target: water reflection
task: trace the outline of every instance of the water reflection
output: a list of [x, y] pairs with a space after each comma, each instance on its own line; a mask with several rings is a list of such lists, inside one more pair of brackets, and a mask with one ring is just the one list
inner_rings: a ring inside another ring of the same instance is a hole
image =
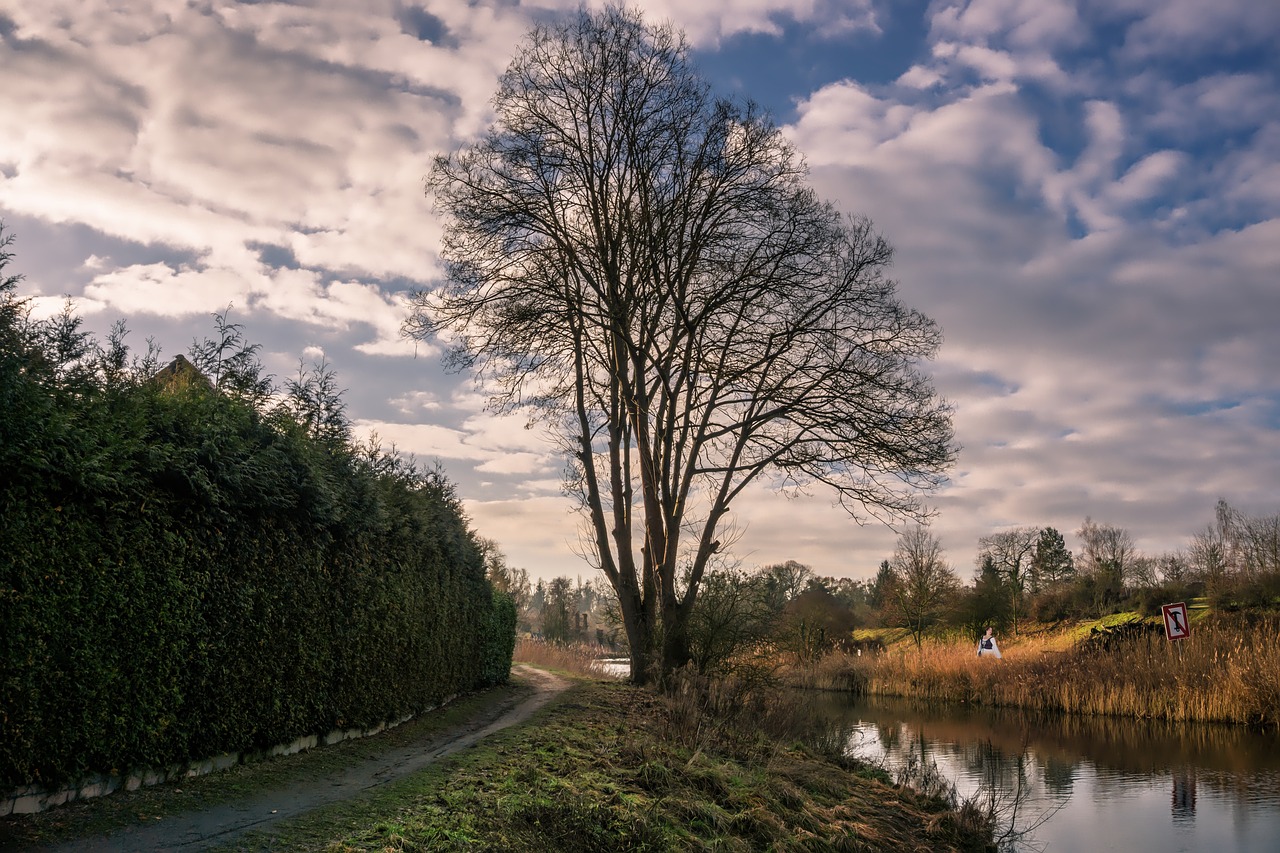
[[926, 768], [935, 764], [942, 776], [954, 782], [962, 798], [983, 791], [995, 795], [1007, 811], [1017, 808], [1017, 822], [1024, 828], [1042, 822], [1015, 849], [1069, 853], [1073, 851], [1199, 851], [1255, 853], [1280, 851], [1280, 738], [1231, 727], [1022, 713], [984, 708], [924, 705], [901, 700], [850, 700], [846, 697], [827, 696], [824, 711], [851, 752], [883, 763], [892, 773], [914, 759]]

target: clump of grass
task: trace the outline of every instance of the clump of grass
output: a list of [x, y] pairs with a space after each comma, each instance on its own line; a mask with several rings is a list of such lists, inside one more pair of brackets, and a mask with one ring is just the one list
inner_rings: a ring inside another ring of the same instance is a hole
[[1003, 662], [977, 658], [969, 643], [928, 641], [919, 649], [900, 645], [877, 656], [844, 662], [862, 673], [866, 692], [926, 699], [992, 704], [1037, 709], [1182, 721], [1242, 723], [1269, 726], [1280, 724], [1280, 618], [1270, 616], [1247, 620], [1236, 616], [1202, 620], [1187, 639], [1171, 642], [1156, 634], [1118, 638], [1105, 649], [1086, 643], [1063, 642], [1063, 635], [1038, 634], [1008, 642]]

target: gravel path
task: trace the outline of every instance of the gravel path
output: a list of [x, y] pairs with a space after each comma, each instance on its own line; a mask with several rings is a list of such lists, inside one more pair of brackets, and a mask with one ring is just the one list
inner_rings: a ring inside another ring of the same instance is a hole
[[285, 789], [265, 792], [245, 800], [166, 818], [161, 823], [128, 829], [103, 838], [80, 840], [42, 849], [51, 853], [135, 853], [147, 851], [196, 851], [233, 843], [238, 836], [249, 830], [262, 830], [279, 821], [296, 817], [316, 808], [355, 797], [366, 790], [411, 774], [504, 728], [526, 721], [530, 716], [568, 686], [567, 681], [551, 673], [525, 666], [513, 667], [513, 675], [534, 688], [532, 694], [491, 706], [467, 722], [441, 733], [429, 741], [395, 749], [334, 774]]

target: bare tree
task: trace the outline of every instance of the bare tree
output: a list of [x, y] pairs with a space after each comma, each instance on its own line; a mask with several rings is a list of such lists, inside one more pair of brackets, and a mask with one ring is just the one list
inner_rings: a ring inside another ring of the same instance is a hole
[[1188, 559], [1192, 572], [1196, 578], [1212, 586], [1220, 582], [1228, 570], [1229, 548], [1223, 532], [1215, 525], [1210, 525], [1200, 532], [1193, 535], [1188, 550]]
[[982, 537], [978, 544], [978, 558], [980, 566], [984, 559], [990, 559], [1001, 579], [1010, 599], [1010, 613], [1016, 634], [1023, 602], [1031, 575], [1032, 561], [1040, 536], [1040, 529], [1035, 527], [1019, 527]]
[[1119, 599], [1129, 581], [1139, 555], [1131, 535], [1126, 529], [1110, 525], [1100, 524], [1087, 517], [1077, 533], [1082, 543], [1080, 561], [1082, 571], [1094, 579], [1095, 604], [1101, 609]]
[[846, 219], [809, 189], [803, 163], [775, 126], [756, 107], [716, 100], [689, 65], [684, 36], [668, 25], [647, 26], [637, 11], [609, 8], [531, 31], [502, 78], [494, 101], [495, 123], [480, 142], [435, 161], [427, 186], [447, 219], [441, 249], [448, 277], [439, 287], [417, 294], [406, 331], [417, 338], [446, 337], [451, 367], [473, 370], [498, 411], [528, 405], [561, 441], [570, 465], [568, 486], [584, 513], [584, 552], [602, 570], [617, 594], [637, 682], [668, 671], [688, 660], [687, 624], [704, 572], [724, 546], [731, 502], [757, 480], [791, 491], [826, 485], [855, 519], [925, 516], [920, 491], [937, 487], [954, 456], [949, 410], [919, 368], [936, 350], [941, 336], [930, 319], [901, 305], [886, 271], [892, 250], [865, 219]]
[[1213, 528], [1224, 545], [1226, 566], [1234, 573], [1247, 578], [1255, 578], [1261, 575], [1280, 572], [1280, 515], [1251, 517], [1232, 507], [1224, 500], [1219, 500], [1215, 509], [1216, 520]]
[[787, 603], [799, 596], [808, 586], [814, 575], [811, 567], [794, 560], [788, 560], [783, 563], [771, 565], [762, 569], [759, 577], [768, 601], [775, 612], [781, 612]]
[[916, 645], [920, 649], [925, 631], [940, 621], [948, 604], [959, 591], [960, 581], [944, 558], [940, 539], [918, 524], [900, 535], [894, 555], [890, 563], [893, 573], [890, 595], [890, 604], [899, 625], [909, 630]]

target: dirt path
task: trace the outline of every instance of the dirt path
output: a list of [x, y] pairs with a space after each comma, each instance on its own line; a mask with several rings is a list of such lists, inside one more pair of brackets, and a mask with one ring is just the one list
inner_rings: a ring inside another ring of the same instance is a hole
[[570, 684], [563, 678], [528, 666], [513, 667], [513, 677], [533, 687], [532, 694], [496, 704], [467, 722], [412, 746], [396, 748], [343, 771], [284, 789], [265, 792], [245, 800], [166, 818], [162, 823], [129, 829], [103, 838], [79, 840], [44, 849], [53, 853], [136, 853], [140, 851], [196, 851], [230, 843], [248, 830], [261, 830], [279, 821], [292, 818], [322, 806], [355, 797], [366, 790], [416, 772], [438, 760], [470, 746], [496, 731], [523, 722]]

